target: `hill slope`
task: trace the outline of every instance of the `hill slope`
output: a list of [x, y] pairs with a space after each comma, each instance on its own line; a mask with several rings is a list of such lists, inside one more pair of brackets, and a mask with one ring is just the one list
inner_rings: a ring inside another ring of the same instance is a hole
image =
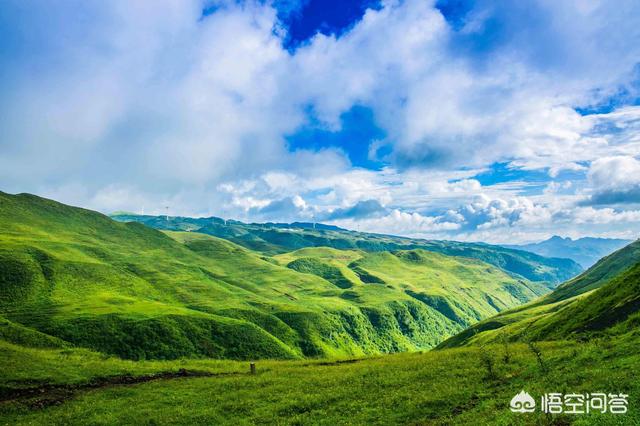
[[233, 220], [225, 221], [217, 217], [201, 218], [155, 216], [144, 216], [125, 214], [112, 215], [115, 220], [126, 222], [131, 221], [140, 222], [154, 228], [164, 230], [195, 231], [223, 238], [250, 249], [269, 255], [279, 254], [307, 247], [329, 247], [345, 250], [361, 250], [370, 252], [421, 249], [448, 255], [469, 257], [486, 262], [504, 270], [516, 277], [538, 282], [546, 282], [550, 288], [580, 273], [582, 269], [578, 264], [569, 259], [546, 258], [530, 252], [483, 244], [466, 243], [450, 241], [435, 241], [349, 231], [329, 225], [296, 223], [292, 224], [247, 224]]
[[[532, 283], [521, 280], [516, 282], [502, 271], [483, 262], [472, 259], [462, 259], [458, 257], [448, 256], [419, 249], [390, 252], [367, 252], [345, 251], [327, 248], [307, 248], [274, 257], [283, 265], [296, 270], [317, 275], [335, 283], [341, 288], [350, 289], [358, 288], [358, 284], [375, 285], [396, 289], [408, 296], [435, 309], [457, 324], [467, 326], [497, 311], [501, 311], [510, 305], [518, 305], [546, 292], [545, 287], [538, 283]], [[361, 299], [370, 296], [352, 291], [344, 292], [344, 297], [357, 298]]]
[[528, 251], [546, 257], [563, 258], [572, 259], [583, 267], [588, 268], [595, 264], [601, 258], [623, 247], [631, 242], [630, 240], [599, 238], [595, 238], [587, 237], [574, 240], [557, 236], [554, 236], [547, 240], [537, 243], [522, 245], [512, 245], [504, 247]]
[[550, 340], [588, 338], [592, 335], [600, 333], [613, 334], [621, 334], [637, 328], [640, 322], [640, 239], [601, 260], [584, 273], [560, 286], [553, 292], [531, 303], [502, 313], [479, 323], [440, 344], [441, 348], [503, 340]]
[[[82, 346], [131, 359], [194, 357], [237, 358], [290, 358], [371, 354], [428, 348], [472, 322], [532, 299], [546, 290], [542, 286], [517, 279], [488, 264], [478, 261], [416, 250], [390, 253], [331, 252], [338, 267], [326, 262], [321, 253], [291, 254], [291, 261], [284, 264], [224, 240], [202, 234], [182, 232], [161, 232], [136, 223], [119, 223], [101, 214], [25, 194], [16, 196], [0, 193], [0, 316], [9, 322], [3, 337], [10, 342], [40, 342]], [[301, 257], [306, 259], [296, 265], [289, 264]]]
[[[640, 420], [640, 383], [634, 373], [640, 361], [637, 337], [629, 339], [615, 339], [597, 346], [591, 343], [565, 342], [539, 343], [538, 347], [543, 353], [546, 370], [542, 372], [533, 354], [525, 344], [510, 344], [507, 360], [504, 345], [397, 354], [349, 360], [258, 361], [256, 374], [250, 374], [247, 362], [222, 360], [130, 361], [106, 357], [86, 350], [72, 349], [32, 349], [0, 342], [0, 359], [4, 368], [0, 371], [0, 398], [8, 396], [9, 401], [0, 401], [0, 423], [11, 425], [163, 424], [182, 425], [229, 425], [248, 424], [311, 425], [423, 425], [571, 425], [637, 425]], [[588, 414], [546, 414], [538, 410], [526, 414], [510, 412], [509, 400], [524, 389], [537, 399], [551, 389], [567, 392], [590, 393], [596, 390], [629, 395], [628, 412], [622, 416], [593, 410]], [[487, 359], [493, 360], [490, 375], [487, 370]]]

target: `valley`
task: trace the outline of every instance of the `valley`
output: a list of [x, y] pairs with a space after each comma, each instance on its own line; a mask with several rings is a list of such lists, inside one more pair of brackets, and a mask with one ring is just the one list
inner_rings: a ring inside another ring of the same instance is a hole
[[[146, 220], [116, 221], [104, 215], [27, 194], [0, 194], [0, 357], [3, 367], [0, 377], [0, 421], [7, 424], [134, 424], [462, 424], [492, 422], [499, 424], [633, 424], [640, 419], [637, 381], [632, 373], [638, 367], [640, 243], [635, 242], [606, 257], [581, 274], [559, 284], [558, 279], [576, 273], [575, 263], [487, 245], [413, 240], [333, 229], [235, 224], [253, 236], [224, 239], [204, 229], [153, 229]], [[594, 413], [578, 417], [512, 413], [508, 408], [511, 397], [523, 389], [535, 395], [555, 390], [578, 392], [613, 391], [630, 395], [629, 412], [622, 417]], [[271, 246], [247, 248], [246, 239], [256, 237], [256, 226]], [[257, 364], [253, 375], [248, 362]]]
[[[26, 327], [75, 345], [130, 359], [172, 359], [187, 356], [245, 359], [356, 356], [430, 348], [474, 322], [533, 299], [549, 291], [547, 282], [531, 281], [476, 259], [447, 255], [422, 249], [386, 251], [340, 250], [329, 248], [307, 248], [270, 257], [207, 234], [191, 232], [159, 231], [135, 222], [119, 223], [103, 215], [28, 195], [2, 195], [0, 264], [2, 269], [1, 315], [17, 327]], [[482, 249], [491, 255], [489, 246]]]

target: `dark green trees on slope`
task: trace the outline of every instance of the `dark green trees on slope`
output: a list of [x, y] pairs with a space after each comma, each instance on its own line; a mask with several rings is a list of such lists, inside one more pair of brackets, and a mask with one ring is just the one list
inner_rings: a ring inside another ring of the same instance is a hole
[[0, 334], [0, 338], [22, 344], [44, 346], [77, 345], [131, 359], [194, 357], [237, 358], [290, 358], [369, 354], [429, 348], [474, 322], [537, 297], [547, 291], [543, 285], [520, 278], [479, 260], [454, 257], [422, 250], [375, 251], [312, 248], [269, 257], [212, 236], [187, 232], [161, 232], [137, 223], [120, 223], [96, 212], [68, 206], [31, 195], [11, 195], [0, 193]]

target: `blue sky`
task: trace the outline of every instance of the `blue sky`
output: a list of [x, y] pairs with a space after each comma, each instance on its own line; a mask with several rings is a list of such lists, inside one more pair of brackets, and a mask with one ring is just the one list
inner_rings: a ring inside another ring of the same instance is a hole
[[292, 51], [309, 40], [317, 33], [340, 36], [354, 26], [362, 17], [367, 9], [380, 9], [380, 1], [372, 0], [320, 0], [290, 1], [284, 0], [275, 2], [273, 5], [278, 12], [278, 18], [287, 31], [283, 45]]
[[637, 1], [553, 1], [381, 0], [377, 1], [261, 0], [63, 1], [1, 1], [0, 7], [0, 191], [30, 192], [106, 212], [121, 210], [160, 214], [168, 204], [173, 214], [219, 216], [251, 221], [325, 221], [349, 228], [421, 237], [509, 243], [540, 240], [555, 234], [574, 237], [586, 235], [637, 238], [640, 225], [640, 5]]

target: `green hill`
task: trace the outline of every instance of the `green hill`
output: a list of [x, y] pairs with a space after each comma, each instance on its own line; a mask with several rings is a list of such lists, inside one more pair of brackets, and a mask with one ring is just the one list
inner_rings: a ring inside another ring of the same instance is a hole
[[515, 277], [538, 282], [545, 282], [550, 288], [582, 272], [582, 267], [570, 259], [547, 258], [530, 252], [485, 244], [466, 243], [451, 241], [432, 241], [350, 231], [330, 225], [297, 223], [289, 224], [268, 223], [260, 224], [247, 224], [233, 220], [226, 221], [217, 217], [201, 218], [131, 215], [129, 214], [113, 214], [113, 218], [122, 222], [135, 221], [160, 230], [195, 231], [223, 238], [249, 249], [268, 255], [275, 255], [307, 247], [330, 247], [343, 250], [361, 250], [369, 252], [422, 249], [447, 255], [460, 256], [477, 259], [493, 265], [511, 274]]
[[527, 301], [547, 291], [542, 285], [517, 278], [481, 261], [417, 250], [390, 252], [343, 251], [326, 248], [291, 253], [272, 258], [209, 235], [187, 232], [162, 232], [134, 222], [120, 223], [98, 213], [26, 194], [12, 195], [0, 193], [0, 315], [10, 326], [3, 328], [2, 337], [11, 343], [40, 342], [79, 346], [130, 359], [173, 359], [183, 357], [203, 357], [248, 359], [352, 356], [429, 348], [473, 322]]
[[478, 343], [494, 342], [502, 340], [517, 340], [521, 341], [542, 340], [588, 339], [601, 334], [623, 334], [638, 327], [640, 321], [640, 239], [602, 259], [583, 274], [563, 284], [551, 293], [537, 300], [480, 322], [439, 345], [442, 348]]
[[[309, 247], [269, 256], [212, 236], [193, 232], [161, 232], [136, 223], [118, 223], [103, 215], [28, 195], [0, 195], [0, 424], [574, 424], [636, 424], [640, 418], [637, 377], [633, 374], [638, 364], [639, 242], [628, 246], [546, 296], [477, 324], [499, 324], [506, 330], [480, 331], [461, 343], [486, 343], [462, 348], [388, 355], [379, 353], [428, 348], [465, 326], [548, 291], [544, 285], [519, 278], [481, 260], [450, 256], [416, 248], [390, 251]], [[580, 416], [512, 413], [507, 404], [523, 388], [536, 397], [552, 390], [567, 392], [613, 392], [629, 394], [629, 412], [623, 416], [594, 412]], [[565, 340], [538, 343], [534, 351], [525, 343], [504, 344], [504, 338], [528, 340], [534, 330], [537, 338]], [[250, 374], [247, 362], [213, 358], [259, 359], [256, 374]], [[517, 334], [522, 321], [527, 333]]]
[[[344, 251], [326, 248], [307, 248], [274, 257], [282, 264], [299, 271], [314, 274], [335, 282], [342, 288], [358, 288], [358, 285], [383, 286], [397, 290], [414, 299], [435, 309], [454, 322], [466, 326], [513, 305], [518, 305], [547, 292], [546, 288], [541, 284], [514, 280], [502, 271], [483, 262], [475, 260], [443, 255], [419, 249], [393, 252], [366, 252]], [[352, 291], [344, 293], [360, 298], [368, 297]]]
[[[423, 425], [636, 425], [640, 420], [640, 383], [635, 372], [640, 361], [637, 337], [629, 339], [599, 340], [593, 343], [565, 342], [546, 342], [537, 344], [544, 357], [544, 372], [527, 345], [517, 343], [509, 346], [495, 345], [337, 360], [257, 361], [257, 374], [250, 374], [248, 362], [220, 360], [131, 361], [110, 357], [83, 349], [55, 348], [29, 348], [0, 341], [2, 368], [0, 376], [0, 423], [11, 425], [110, 425], [114, 424], [231, 425], [275, 424], [282, 425]], [[627, 414], [602, 413], [549, 415], [538, 410], [528, 415], [509, 411], [509, 400], [524, 389], [536, 398], [550, 391], [584, 393], [600, 391], [629, 394]]]

